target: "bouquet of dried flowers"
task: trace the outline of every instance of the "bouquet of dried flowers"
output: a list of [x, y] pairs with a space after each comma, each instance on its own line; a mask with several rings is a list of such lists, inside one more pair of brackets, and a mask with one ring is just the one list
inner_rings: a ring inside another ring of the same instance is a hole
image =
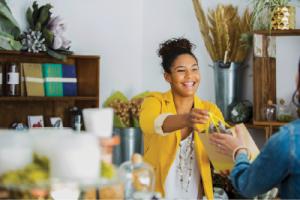
[[193, 0], [194, 7], [199, 24], [200, 30], [206, 47], [211, 58], [215, 62], [220, 61], [224, 61], [225, 64], [227, 61], [236, 62], [243, 62], [248, 54], [249, 50], [248, 45], [251, 41], [251, 37], [247, 34], [252, 32], [251, 19], [251, 14], [247, 8], [241, 17], [238, 13], [238, 8], [231, 5], [218, 5], [216, 9], [209, 9], [207, 16], [202, 7], [199, 0]]
[[145, 96], [147, 96], [148, 92], [145, 92], [138, 95], [134, 97], [130, 100], [122, 93], [118, 91], [114, 93], [104, 102], [103, 106], [105, 107], [109, 107], [113, 108], [114, 112], [114, 127], [119, 128], [135, 127], [139, 127], [139, 114], [141, 105]]

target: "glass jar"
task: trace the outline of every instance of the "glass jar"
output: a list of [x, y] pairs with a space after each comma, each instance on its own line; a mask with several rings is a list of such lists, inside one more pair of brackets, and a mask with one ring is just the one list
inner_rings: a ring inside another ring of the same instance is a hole
[[3, 79], [4, 65], [3, 63], [0, 63], [0, 96], [3, 96], [3, 88], [4, 84], [3, 83]]
[[128, 199], [133, 199], [134, 197], [137, 193], [150, 194], [154, 194], [154, 179], [155, 177], [153, 168], [151, 166], [144, 162], [141, 155], [137, 153], [133, 155], [131, 160], [123, 163], [120, 167], [119, 170], [119, 176], [123, 182], [125, 187], [125, 198]]
[[283, 122], [288, 122], [293, 120], [292, 112], [291, 108], [287, 105], [286, 105], [284, 100], [282, 99], [281, 98], [277, 107], [277, 111], [276, 116], [277, 120]]
[[82, 121], [83, 123], [82, 117], [82, 113], [81, 109], [75, 106], [71, 108], [70, 109], [70, 115], [71, 121], [70, 121], [72, 129], [75, 131], [80, 132], [82, 127]]
[[17, 64], [15, 63], [11, 63], [6, 65], [6, 87], [6, 95], [9, 96], [20, 96], [20, 66]]
[[272, 100], [268, 100], [267, 104], [263, 109], [263, 119], [268, 121], [272, 121], [276, 120], [276, 105], [272, 103], [274, 102]]

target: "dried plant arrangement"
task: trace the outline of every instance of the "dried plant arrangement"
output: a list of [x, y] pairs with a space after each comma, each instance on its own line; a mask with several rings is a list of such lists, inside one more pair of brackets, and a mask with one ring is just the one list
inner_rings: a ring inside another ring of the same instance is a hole
[[232, 5], [218, 5], [216, 9], [209, 9], [207, 16], [203, 9], [201, 5], [200, 0], [193, 0], [194, 7], [200, 30], [206, 47], [212, 60], [215, 62], [223, 61], [223, 63], [232, 62], [236, 62], [240, 63], [244, 61], [248, 54], [249, 50], [247, 43], [249, 43], [249, 39], [247, 35], [252, 32], [251, 19], [251, 13], [247, 8], [241, 17], [238, 13], [238, 8]]

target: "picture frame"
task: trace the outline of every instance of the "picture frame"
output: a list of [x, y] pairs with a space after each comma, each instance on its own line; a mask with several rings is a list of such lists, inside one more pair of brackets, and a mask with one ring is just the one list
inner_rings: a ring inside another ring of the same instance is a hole
[[44, 120], [42, 115], [30, 115], [26, 118], [28, 118], [28, 127], [31, 128], [43, 128], [44, 126]]
[[62, 128], [63, 126], [63, 122], [61, 117], [50, 117], [50, 123], [52, 127], [58, 128]]

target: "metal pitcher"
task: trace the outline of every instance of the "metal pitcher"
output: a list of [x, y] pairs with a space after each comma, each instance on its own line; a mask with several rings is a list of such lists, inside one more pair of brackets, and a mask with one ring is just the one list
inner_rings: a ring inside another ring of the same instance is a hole
[[241, 63], [235, 63], [233, 62], [227, 65], [225, 65], [221, 62], [215, 62], [213, 66], [214, 74], [215, 94], [217, 107], [218, 106], [222, 112], [224, 116], [225, 120], [229, 120], [230, 114], [230, 105], [241, 100], [242, 96], [242, 88], [243, 74], [244, 68]]

